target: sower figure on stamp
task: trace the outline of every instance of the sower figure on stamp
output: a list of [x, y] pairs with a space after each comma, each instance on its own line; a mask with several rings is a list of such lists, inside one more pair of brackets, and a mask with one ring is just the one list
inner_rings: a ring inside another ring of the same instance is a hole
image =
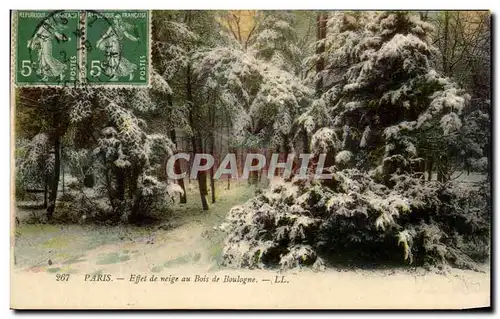
[[59, 77], [61, 81], [63, 80], [65, 71], [67, 67], [64, 63], [58, 60], [52, 56], [52, 45], [53, 37], [57, 38], [60, 41], [70, 41], [71, 39], [59, 32], [65, 27], [55, 23], [55, 25], [45, 22], [36, 32], [32, 39], [28, 41], [27, 46], [30, 49], [37, 52], [37, 61], [38, 67], [36, 72], [42, 81], [48, 81], [48, 77]]
[[133, 41], [138, 41], [138, 38], [129, 33], [133, 26], [123, 21], [120, 15], [115, 15], [113, 19], [113, 26], [108, 28], [99, 40], [96, 45], [97, 48], [104, 51], [106, 59], [103, 64], [104, 72], [109, 76], [111, 81], [117, 81], [119, 77], [128, 76], [131, 81], [138, 66], [124, 58], [121, 51], [121, 42], [126, 38]]

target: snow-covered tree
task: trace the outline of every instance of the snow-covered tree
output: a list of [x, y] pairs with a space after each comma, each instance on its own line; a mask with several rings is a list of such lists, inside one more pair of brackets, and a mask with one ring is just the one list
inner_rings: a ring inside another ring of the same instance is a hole
[[195, 65], [196, 73], [203, 79], [207, 89], [215, 92], [222, 103], [232, 107], [234, 112], [237, 116], [234, 121], [234, 127], [239, 129], [235, 130], [240, 140], [250, 142], [249, 147], [257, 147], [257, 145], [282, 146], [291, 151], [291, 137], [293, 124], [300, 111], [307, 103], [311, 94], [310, 89], [303, 85], [297, 77], [267, 62], [257, 59], [251, 51], [245, 52], [237, 48], [218, 47], [208, 52], [200, 54], [198, 61]]
[[54, 155], [51, 151], [51, 148], [47, 134], [43, 133], [39, 133], [30, 140], [20, 139], [16, 146], [16, 190], [21, 196], [28, 189], [35, 190], [39, 189], [44, 191], [44, 207], [47, 208], [47, 190], [49, 179], [54, 172]]
[[[98, 102], [107, 119], [106, 126], [101, 128], [94, 151], [97, 160], [96, 167], [98, 168], [100, 185], [107, 196], [115, 216], [127, 221], [140, 222], [146, 217], [156, 212], [158, 201], [169, 201], [166, 191], [168, 184], [156, 178], [163, 168], [162, 165], [165, 158], [172, 155], [175, 148], [170, 139], [163, 134], [148, 134], [146, 121], [137, 116], [134, 111], [142, 113], [155, 108], [156, 104], [152, 102], [147, 89], [138, 89], [109, 92], [95, 92]], [[164, 204], [163, 209], [167, 209], [169, 204]]]
[[[275, 186], [230, 211], [222, 228], [228, 233], [223, 253], [225, 264], [242, 267], [292, 267], [311, 266], [319, 269], [325, 264], [368, 262], [375, 263], [446, 264], [474, 268], [474, 263], [488, 255], [485, 249], [478, 254], [475, 250], [488, 246], [488, 195], [477, 188], [467, 190], [444, 177], [460, 153], [480, 155], [481, 147], [472, 141], [478, 134], [473, 125], [465, 124], [465, 111], [470, 102], [469, 96], [451, 79], [441, 75], [429, 64], [434, 50], [430, 42], [431, 25], [408, 12], [336, 12], [329, 15], [327, 36], [321, 39], [326, 51], [319, 50], [310, 60], [324, 59], [326, 68], [319, 70], [312, 83], [321, 85], [320, 94], [297, 119], [302, 131], [306, 132], [312, 152], [326, 154], [331, 181], [299, 180]], [[442, 179], [430, 182], [424, 179], [424, 162], [430, 158], [439, 162]], [[467, 199], [477, 198], [481, 199], [469, 206]], [[482, 164], [480, 159], [473, 164]]]
[[255, 35], [250, 41], [249, 49], [255, 51], [255, 56], [259, 59], [269, 62], [282, 69], [287, 70], [293, 74], [297, 74], [301, 65], [300, 56], [300, 50], [298, 46], [298, 40], [297, 33], [294, 27], [296, 20], [293, 12], [285, 11], [262, 11], [257, 16], [255, 22], [256, 26], [254, 31]]
[[487, 248], [488, 224], [485, 209], [487, 202], [484, 197], [478, 196], [475, 205], [466, 205], [467, 197], [480, 195], [477, 191], [462, 189], [459, 184], [444, 187], [435, 181], [431, 183], [404, 175], [395, 180], [395, 186], [391, 189], [377, 182], [368, 173], [353, 169], [347, 169], [333, 173], [334, 187], [323, 187], [320, 183], [303, 180], [296, 180], [286, 183], [275, 183], [267, 190], [242, 205], [232, 208], [221, 228], [227, 235], [223, 251], [223, 262], [226, 266], [255, 268], [276, 267], [284, 269], [300, 267], [311, 267], [319, 270], [328, 265], [384, 264], [435, 265], [449, 265], [476, 269], [478, 261], [482, 261], [487, 255]]
[[[380, 170], [388, 176], [397, 171], [423, 170], [420, 167], [422, 153], [418, 153], [419, 138], [437, 126], [441, 127], [441, 134], [436, 136], [451, 134], [461, 128], [461, 113], [467, 105], [468, 95], [449, 79], [438, 74], [428, 63], [434, 49], [428, 40], [433, 26], [420, 20], [418, 16], [405, 12], [361, 13], [339, 13], [332, 15], [328, 23], [330, 32], [327, 37], [327, 59], [329, 67], [320, 76], [327, 78], [325, 92], [301, 118], [303, 125], [311, 132], [319, 127], [311, 125], [318, 118], [320, 123], [327, 121], [342, 135], [344, 147], [355, 155], [359, 165], [369, 167], [380, 164]], [[438, 147], [443, 147], [447, 141], [441, 139]], [[329, 118], [321, 115], [326, 113], [330, 114]]]

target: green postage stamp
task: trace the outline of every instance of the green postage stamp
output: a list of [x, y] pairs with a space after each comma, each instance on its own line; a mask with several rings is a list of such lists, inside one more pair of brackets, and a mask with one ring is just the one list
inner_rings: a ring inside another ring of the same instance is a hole
[[88, 82], [102, 84], [121, 84], [144, 85], [148, 84], [149, 37], [150, 33], [148, 11], [118, 11], [94, 12], [86, 12], [85, 27], [87, 36], [86, 73]]
[[15, 56], [13, 63], [15, 70], [15, 83], [19, 86], [64, 86], [68, 85], [121, 86], [148, 86], [150, 82], [150, 61], [151, 33], [150, 12], [146, 10], [129, 10], [95, 11], [91, 10], [71, 11], [59, 10], [57, 11], [14, 11], [12, 16], [15, 27], [12, 52]]
[[79, 56], [78, 51], [79, 43], [79, 12], [75, 11], [54, 12], [44, 11], [17, 11], [16, 45], [15, 74], [17, 84], [22, 85], [26, 84], [37, 85], [60, 85], [67, 81], [74, 82], [78, 80], [78, 74]]

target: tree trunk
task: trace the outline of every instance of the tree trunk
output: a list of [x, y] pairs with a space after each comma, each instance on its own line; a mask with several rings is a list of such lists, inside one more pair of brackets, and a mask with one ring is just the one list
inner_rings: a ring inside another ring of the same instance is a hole
[[[62, 192], [64, 196], [65, 193], [65, 173], [64, 166], [62, 162], [62, 161], [61, 159], [62, 175]], [[62, 155], [64, 151], [63, 150], [63, 146], [61, 142], [61, 153]]]
[[45, 174], [44, 187], [44, 201], [43, 208], [46, 209], [47, 209], [48, 205], [47, 199], [48, 191], [48, 174]]
[[284, 135], [283, 138], [283, 148], [285, 155], [285, 162], [287, 159], [289, 154], [291, 153], [290, 140], [288, 135]]
[[[203, 172], [198, 172], [196, 178], [198, 182], [199, 192], [203, 210], [208, 210], [209, 208], [206, 196], [208, 192], [207, 191], [206, 176], [205, 171], [201, 171]], [[197, 145], [197, 141], [201, 142], [202, 141], [192, 135], [191, 140], [193, 147], [193, 153], [196, 154], [198, 149]], [[192, 119], [191, 115], [189, 119]]]
[[214, 170], [213, 166], [210, 170], [210, 179], [211, 197], [212, 203], [215, 203], [216, 201], [215, 185], [214, 176]]
[[[208, 194], [208, 176], [207, 171], [200, 171], [200, 178], [203, 184], [203, 185], [202, 189], [205, 196], [209, 195]], [[198, 144], [200, 147], [199, 149], [201, 153], [206, 153], [206, 147], [203, 143], [202, 139], [199, 135], [198, 137]], [[208, 162], [204, 159], [203, 158], [200, 163], [200, 165], [204, 166]]]
[[[213, 108], [213, 102], [209, 108], [209, 117], [211, 130], [210, 133], [210, 148], [209, 153], [213, 156], [211, 157], [215, 158], [214, 154], [215, 144], [216, 143], [215, 138], [214, 129], [215, 131], [215, 111]], [[214, 164], [210, 169], [210, 180], [211, 198], [211, 202], [214, 203], [216, 202], [215, 186], [214, 175]]]
[[443, 46], [442, 57], [443, 71], [445, 75], [450, 75], [448, 74], [449, 70], [448, 51], [449, 27], [449, 14], [446, 10], [444, 13], [445, 17], [444, 22], [444, 29], [443, 42], [444, 42]]
[[[258, 185], [259, 173], [258, 171], [250, 171], [249, 173], [248, 180], [248, 184], [251, 185]], [[253, 166], [257, 164], [258, 163], [258, 159], [253, 158], [251, 164]], [[250, 152], [250, 153], [254, 154], [258, 153], [255, 149], [251, 149]]]
[[304, 128], [302, 135], [303, 145], [304, 153], [310, 153], [310, 146], [309, 137], [307, 133]]
[[447, 176], [447, 162], [446, 158], [441, 157], [438, 162], [437, 169], [437, 181], [439, 182], [443, 182], [443, 183], [447, 181], [446, 174]]
[[[231, 147], [230, 142], [230, 121], [228, 116], [227, 134], [227, 149], [228, 153], [234, 153], [234, 151]], [[231, 177], [229, 176], [227, 176], [227, 188], [229, 191], [230, 187], [230, 183]]]
[[[316, 86], [316, 94], [319, 98], [323, 92], [323, 80], [320, 74], [325, 68], [325, 63], [323, 55], [325, 51], [325, 46], [323, 41], [321, 44], [317, 44], [316, 49], [316, 53], [319, 57], [316, 62], [316, 73], [317, 77]], [[325, 40], [326, 36], [327, 18], [327, 14], [323, 13], [318, 13], [316, 18], [317, 22], [317, 29], [316, 35], [317, 41]]]
[[203, 210], [207, 210], [209, 209], [208, 202], [206, 196], [208, 194], [207, 185], [206, 171], [202, 171], [198, 172], [197, 177], [200, 194]]
[[443, 181], [443, 177], [442, 170], [440, 169], [438, 169], [437, 174], [437, 180], [438, 182], [442, 182]]
[[[184, 179], [178, 179], [177, 182], [182, 189], [184, 194], [180, 194], [180, 203], [187, 203], [187, 199], [185, 186], [184, 183]], [[170, 137], [176, 148], [175, 154], [176, 153], [178, 152], [177, 148], [176, 133], [174, 128], [170, 132]], [[174, 164], [174, 171], [176, 174], [180, 174], [181, 172], [180, 162], [177, 159]], [[169, 95], [170, 97], [169, 101], [169, 105], [173, 105], [171, 103], [171, 96]]]
[[[190, 106], [189, 111], [189, 119], [190, 125], [194, 132], [191, 138], [194, 156], [197, 152], [197, 151], [202, 149], [201, 140], [197, 133], [194, 123], [194, 117], [193, 115], [194, 107], [192, 90], [191, 75], [191, 66], [189, 63], [186, 69], [186, 94], [188, 105]], [[201, 171], [203, 172], [198, 172], [197, 177], [199, 189], [203, 210], [208, 210], [209, 208], [208, 203], [206, 198], [207, 192], [206, 176], [205, 171]], [[197, 146], [197, 142], [199, 142], [199, 147]]]
[[123, 168], [121, 168], [117, 167], [116, 169], [115, 167], [116, 188], [116, 197], [121, 201], [125, 200], [125, 172]]
[[107, 193], [110, 203], [113, 212], [114, 212], [116, 208], [115, 198], [114, 198], [112, 186], [111, 182], [111, 178], [110, 178], [108, 169], [106, 169], [104, 173]]
[[54, 134], [53, 144], [54, 148], [54, 173], [50, 189], [48, 206], [47, 209], [47, 215], [48, 221], [52, 219], [55, 208], [57, 197], [58, 187], [60, 176], [60, 135], [58, 130], [56, 127]]
[[428, 179], [428, 181], [431, 181], [432, 179], [433, 168], [434, 162], [432, 158], [430, 158], [427, 163]]
[[132, 167], [130, 174], [129, 185], [129, 198], [132, 199], [133, 199], [136, 194], [137, 190], [137, 184], [140, 173], [140, 171], [139, 167], [135, 164], [133, 164]]

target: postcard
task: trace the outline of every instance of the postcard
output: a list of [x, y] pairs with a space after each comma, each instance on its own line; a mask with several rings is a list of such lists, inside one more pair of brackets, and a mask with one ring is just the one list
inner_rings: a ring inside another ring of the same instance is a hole
[[491, 15], [489, 11], [187, 10], [60, 10], [11, 10], [11, 309], [466, 309], [491, 307], [492, 124], [491, 85]]

